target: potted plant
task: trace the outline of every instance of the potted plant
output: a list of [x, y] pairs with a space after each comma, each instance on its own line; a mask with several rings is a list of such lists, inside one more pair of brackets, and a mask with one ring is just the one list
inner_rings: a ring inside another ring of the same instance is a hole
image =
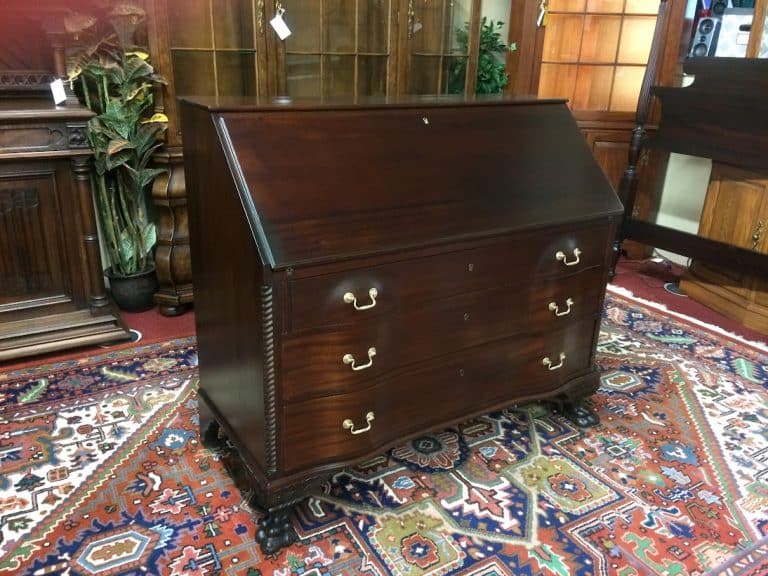
[[[504, 23], [500, 21], [489, 20], [484, 16], [481, 21], [476, 86], [476, 94], [501, 94], [508, 82], [508, 74], [506, 73], [504, 59], [509, 48], [501, 35], [500, 31]], [[453, 59], [448, 76], [448, 93], [461, 94], [464, 90], [466, 71], [466, 58]], [[463, 28], [456, 28], [456, 40], [460, 52], [464, 54], [468, 53], [469, 33], [469, 22], [466, 22]]]
[[[91, 18], [70, 18], [68, 31], [78, 33], [81, 43], [84, 35], [99, 36], [97, 41], [82, 48], [70, 77], [85, 105], [97, 114], [88, 123], [87, 138], [94, 155], [94, 186], [100, 229], [109, 263], [105, 273], [109, 280], [114, 299], [121, 308], [132, 311], [150, 308], [153, 304], [153, 295], [157, 288], [153, 252], [156, 242], [156, 228], [148, 213], [148, 192], [155, 177], [165, 170], [150, 167], [152, 154], [162, 145], [168, 119], [163, 115], [153, 115], [153, 89], [166, 81], [153, 71], [147, 53], [132, 44], [133, 32], [145, 15], [143, 10], [129, 3], [117, 3], [107, 16], [112, 28], [103, 35], [97, 30], [98, 20]], [[92, 32], [85, 34], [76, 28], [78, 22], [88, 25]]]

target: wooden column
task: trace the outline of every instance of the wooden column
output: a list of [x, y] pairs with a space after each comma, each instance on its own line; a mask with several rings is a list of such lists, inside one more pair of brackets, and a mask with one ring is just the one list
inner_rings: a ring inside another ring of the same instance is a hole
[[91, 174], [90, 157], [84, 156], [76, 156], [71, 159], [74, 183], [81, 222], [81, 229], [83, 248], [81, 255], [84, 279], [89, 305], [94, 308], [103, 308], [109, 305], [105, 289], [93, 201], [90, 179]]

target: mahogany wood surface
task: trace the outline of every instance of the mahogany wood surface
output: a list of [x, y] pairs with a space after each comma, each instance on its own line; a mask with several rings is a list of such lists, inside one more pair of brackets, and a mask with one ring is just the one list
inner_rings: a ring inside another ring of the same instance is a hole
[[[302, 104], [294, 106], [182, 101], [185, 169], [188, 194], [202, 400], [236, 445], [253, 479], [259, 505], [273, 511], [305, 496], [313, 485], [330, 473], [406, 438], [484, 411], [525, 400], [576, 400], [596, 389], [594, 355], [613, 236], [622, 208], [562, 101], [445, 102], [421, 99], [393, 104]], [[343, 296], [352, 291], [358, 308]]]

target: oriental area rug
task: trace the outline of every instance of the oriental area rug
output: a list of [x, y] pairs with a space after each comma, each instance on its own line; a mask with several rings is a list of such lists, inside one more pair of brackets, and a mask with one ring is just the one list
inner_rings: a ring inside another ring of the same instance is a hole
[[334, 477], [316, 497], [301, 504], [291, 517], [300, 541], [272, 557], [263, 557], [253, 539], [259, 515], [249, 504], [249, 492], [236, 454], [225, 440], [210, 449], [200, 444], [196, 403], [197, 357], [194, 339], [183, 339], [27, 368], [0, 375], [0, 575], [214, 576], [465, 575], [768, 575], [768, 356], [763, 350], [618, 295], [608, 294], [597, 355], [603, 384], [591, 403], [602, 419], [599, 426], [582, 431], [543, 405], [535, 404], [493, 413], [420, 437]]

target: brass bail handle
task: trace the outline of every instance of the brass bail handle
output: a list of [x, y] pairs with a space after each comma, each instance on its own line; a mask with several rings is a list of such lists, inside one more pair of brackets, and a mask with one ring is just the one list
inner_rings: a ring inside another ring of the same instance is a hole
[[550, 302], [547, 308], [555, 314], [555, 316], [559, 317], [567, 315], [570, 313], [574, 302], [572, 298], [567, 298], [566, 303], [565, 301], [567, 307], [564, 311], [560, 311], [559, 305], [554, 301]]
[[345, 365], [351, 365], [351, 370], [356, 371], [363, 370], [369, 368], [373, 365], [373, 358], [376, 354], [376, 347], [370, 347], [367, 352], [368, 360], [367, 364], [357, 365], [355, 363], [355, 359], [353, 355], [348, 353], [343, 355], [342, 360]]
[[356, 435], [364, 433], [370, 431], [372, 427], [372, 421], [374, 420], [375, 416], [373, 411], [369, 411], [365, 417], [367, 426], [365, 428], [355, 429], [355, 422], [351, 419], [346, 419], [342, 422], [342, 426], [345, 430], [349, 430], [352, 435]]
[[555, 257], [557, 261], [561, 261], [567, 266], [574, 266], [580, 262], [580, 256], [583, 252], [578, 248], [574, 248], [572, 252], [574, 258], [572, 260], [568, 260], [568, 256], [562, 251], [556, 251]]
[[566, 358], [566, 354], [562, 351], [559, 355], [559, 364], [553, 364], [553, 361], [548, 357], [542, 358], [542, 364], [547, 367], [547, 369], [551, 371], [556, 370], [562, 367]]
[[378, 292], [376, 288], [373, 287], [368, 290], [368, 295], [370, 300], [370, 304], [359, 305], [356, 297], [353, 292], [346, 292], [343, 297], [343, 301], [348, 304], [353, 304], [354, 310], [366, 310], [375, 307], [377, 302], [376, 299], [378, 295]]

